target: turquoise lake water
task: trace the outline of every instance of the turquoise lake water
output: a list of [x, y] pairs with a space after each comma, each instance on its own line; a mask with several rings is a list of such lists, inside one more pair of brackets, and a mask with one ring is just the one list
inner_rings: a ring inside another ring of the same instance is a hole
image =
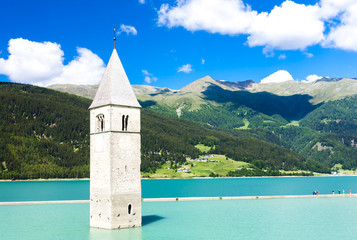
[[309, 198], [305, 199], [265, 199], [243, 200], [198, 201], [186, 202], [163, 202], [143, 203], [142, 209], [143, 217], [143, 228], [111, 230], [89, 229], [89, 204], [36, 205], [18, 206], [0, 206], [0, 239], [9, 240], [101, 240], [136, 240], [199, 239], [209, 240], [214, 239], [222, 240], [243, 239], [292, 239], [296, 240], [307, 239], [356, 239], [357, 233], [357, 198]]
[[[218, 179], [174, 179], [142, 180], [142, 198], [175, 197], [198, 197], [221, 196], [249, 196], [284, 195], [311, 195], [313, 190], [318, 190], [322, 194], [330, 194], [334, 189], [336, 193], [339, 190], [348, 192], [357, 193], [357, 176], [334, 176], [330, 177], [286, 177], [264, 178], [240, 178]], [[89, 181], [15, 181], [13, 182], [0, 182], [0, 202], [15, 201], [32, 201], [55, 200], [89, 200]]]
[[[319, 198], [230, 200], [175, 202], [143, 202], [142, 208], [143, 222], [143, 228], [112, 230], [89, 229], [89, 204], [30, 205], [16, 206], [0, 206], [0, 240], [48, 240], [110, 240], [133, 239], [137, 240], [166, 239], [292, 239], [357, 239], [357, 198]], [[169, 180], [143, 180], [143, 197], [226, 196], [261, 195], [282, 195], [309, 194], [316, 189], [323, 193], [330, 193], [334, 187], [335, 191], [351, 189], [353, 193], [357, 192], [357, 177], [302, 177], [300, 178], [262, 178], [216, 179]], [[52, 200], [89, 199], [89, 181], [66, 181], [50, 182], [0, 182], [0, 201]]]

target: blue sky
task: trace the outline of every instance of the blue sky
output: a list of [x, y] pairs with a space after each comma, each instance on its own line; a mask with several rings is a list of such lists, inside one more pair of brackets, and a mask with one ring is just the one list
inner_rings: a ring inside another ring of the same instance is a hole
[[[147, 84], [178, 89], [197, 79], [209, 75], [217, 80], [242, 81], [250, 79], [258, 82], [269, 75], [281, 70], [289, 72], [294, 80], [303, 81], [310, 75], [337, 77], [357, 77], [357, 5], [354, 0], [289, 1], [273, 0], [183, 0], [179, 1], [157, 0], [118, 0], [114, 1], [54, 0], [2, 0], [0, 7], [1, 34], [0, 41], [0, 81], [9, 81], [43, 85], [58, 83], [97, 84], [113, 49], [113, 26], [117, 28], [117, 49], [131, 84]], [[276, 74], [277, 82], [282, 80], [281, 75]]]

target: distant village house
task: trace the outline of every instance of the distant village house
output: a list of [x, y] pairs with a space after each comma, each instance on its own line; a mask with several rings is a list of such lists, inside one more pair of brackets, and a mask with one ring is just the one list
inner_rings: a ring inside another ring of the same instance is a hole
[[178, 167], [177, 172], [181, 172], [190, 173], [191, 172], [189, 168], [179, 168]]

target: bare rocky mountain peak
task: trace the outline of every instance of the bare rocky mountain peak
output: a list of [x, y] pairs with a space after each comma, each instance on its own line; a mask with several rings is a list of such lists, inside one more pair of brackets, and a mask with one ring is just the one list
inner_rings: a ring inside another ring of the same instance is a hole
[[[333, 100], [341, 99], [348, 96], [352, 96], [357, 94], [357, 80], [349, 78], [323, 78], [310, 82], [289, 81], [278, 83], [267, 83], [263, 84], [250, 80], [234, 82], [223, 80], [216, 80], [207, 75], [187, 85], [179, 90], [173, 90], [169, 88], [161, 87], [157, 87], [146, 85], [132, 85], [135, 94], [140, 101], [153, 101], [161, 105], [162, 104], [177, 108], [183, 104], [192, 103], [191, 109], [199, 109], [201, 104], [205, 104], [204, 93], [211, 87], [216, 87], [233, 92], [238, 91], [244, 91], [252, 93], [265, 92], [280, 96], [305, 95], [311, 96], [311, 103], [316, 104]], [[49, 86], [49, 88], [93, 99], [99, 85], [80, 85], [58, 84]]]

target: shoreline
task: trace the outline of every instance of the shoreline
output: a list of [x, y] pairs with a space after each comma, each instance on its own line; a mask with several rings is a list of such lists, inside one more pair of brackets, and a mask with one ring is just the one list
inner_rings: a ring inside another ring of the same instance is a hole
[[28, 182], [47, 181], [80, 181], [91, 180], [88, 178], [55, 178], [53, 179], [20, 179], [10, 180], [6, 180], [0, 179], [0, 182]]
[[[141, 178], [141, 180], [160, 180], [179, 179], [227, 179], [256, 178], [281, 178], [302, 177], [342, 177], [353, 176], [357, 176], [357, 174], [320, 174], [322, 175], [312, 176], [264, 176], [244, 177], [202, 177], [182, 178]], [[49, 181], [83, 181], [90, 180], [90, 178], [56, 178], [52, 179], [25, 179], [5, 180], [0, 180], [0, 182], [31, 182], [44, 181], [42, 182]]]
[[325, 174], [310, 176], [298, 176], [300, 175], [293, 176], [295, 175], [289, 176], [254, 176], [248, 177], [250, 176], [234, 177], [201, 177], [183, 178], [140, 178], [143, 180], [154, 180], [158, 179], [162, 180], [169, 179], [237, 179], [256, 178], [288, 178], [297, 177], [301, 178], [308, 177], [342, 177], [353, 176], [357, 176], [357, 172], [356, 174]]

